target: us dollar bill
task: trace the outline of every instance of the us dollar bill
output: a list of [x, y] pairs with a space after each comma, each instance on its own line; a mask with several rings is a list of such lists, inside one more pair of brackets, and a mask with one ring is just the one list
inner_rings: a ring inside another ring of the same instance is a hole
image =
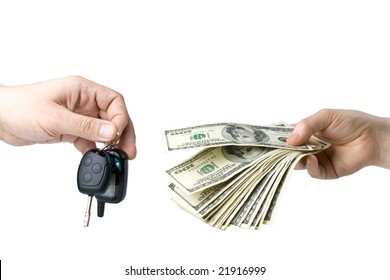
[[267, 148], [252, 146], [222, 146], [218, 147], [207, 148], [203, 150], [187, 160], [173, 167], [166, 171], [171, 180], [175, 182], [178, 187], [188, 194], [194, 193], [213, 186], [222, 182], [226, 181], [235, 175], [259, 161], [265, 162], [268, 159], [274, 159], [279, 154], [287, 152], [284, 150], [272, 150]]
[[280, 125], [266, 126], [251, 125], [247, 124], [227, 123], [216, 123], [169, 130], [165, 130], [165, 138], [168, 151], [202, 147], [233, 145], [256, 146], [287, 149], [307, 151], [323, 148], [324, 142], [315, 142], [299, 146], [291, 146], [287, 144], [286, 140], [293, 130], [291, 126]]
[[[286, 130], [277, 130], [275, 127], [293, 130], [286, 123], [280, 123], [272, 126], [272, 131], [263, 139], [269, 139], [254, 145], [242, 145], [243, 141], [230, 145], [224, 142], [218, 146], [209, 142], [203, 142], [199, 147], [203, 144], [207, 147], [188, 159], [166, 171], [171, 182], [168, 187], [172, 199], [183, 209], [212, 226], [224, 230], [230, 226], [234, 226], [259, 230], [262, 224], [271, 224], [284, 187], [295, 166], [302, 157], [320, 152], [329, 147], [329, 143], [315, 137], [311, 138], [306, 144], [299, 147], [290, 147], [286, 144], [275, 144], [276, 140], [284, 143], [288, 136]], [[175, 145], [180, 148], [185, 147], [194, 147], [183, 143]], [[264, 143], [275, 143], [268, 146]], [[196, 136], [197, 140], [204, 136]], [[192, 134], [186, 129], [188, 135]], [[207, 139], [218, 139], [211, 137]]]

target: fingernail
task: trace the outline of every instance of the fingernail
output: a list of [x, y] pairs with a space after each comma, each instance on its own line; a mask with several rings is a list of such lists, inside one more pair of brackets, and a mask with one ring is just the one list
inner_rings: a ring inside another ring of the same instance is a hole
[[99, 137], [109, 140], [113, 139], [116, 132], [114, 127], [112, 126], [114, 125], [106, 124], [102, 124], [99, 130]]

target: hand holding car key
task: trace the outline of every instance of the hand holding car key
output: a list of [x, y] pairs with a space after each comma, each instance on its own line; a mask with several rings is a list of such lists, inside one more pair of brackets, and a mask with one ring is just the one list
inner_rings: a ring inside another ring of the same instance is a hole
[[91, 149], [83, 156], [78, 169], [77, 182], [79, 191], [84, 194], [88, 195], [88, 202], [84, 220], [84, 227], [88, 227], [89, 225], [92, 200], [95, 195], [98, 203], [98, 216], [103, 218], [105, 203], [119, 203], [125, 198], [127, 185], [127, 155], [122, 151], [113, 147], [119, 143], [119, 135], [116, 142], [109, 142], [99, 149]]

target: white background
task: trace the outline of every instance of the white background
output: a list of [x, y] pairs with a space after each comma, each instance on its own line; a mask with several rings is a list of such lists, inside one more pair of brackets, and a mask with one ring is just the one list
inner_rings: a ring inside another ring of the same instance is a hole
[[338, 180], [323, 181], [313, 179], [303, 171], [294, 171], [286, 187], [273, 225], [254, 231], [231, 228], [223, 232], [210, 227], [178, 208], [166, 192], [165, 170], [196, 151], [165, 153], [161, 134], [164, 129], [222, 121], [264, 124], [281, 121], [293, 123], [325, 107], [357, 109], [381, 116], [389, 116], [388, 96], [390, 88], [390, 6], [384, 1], [76, 1], [35, 1], [1, 0], [0, 5], [0, 84], [17, 85], [71, 75], [80, 75], [115, 89], [123, 94], [136, 129], [138, 157], [130, 163], [127, 198], [119, 205], [107, 205], [104, 219], [97, 218], [94, 203], [90, 227], [84, 229], [82, 225], [87, 198], [77, 191], [76, 174], [81, 155], [71, 144], [37, 145], [26, 147], [13, 147], [0, 142], [0, 255], [4, 279], [187, 279], [187, 277], [125, 276], [125, 269], [131, 266], [135, 268], [206, 268], [217, 271], [219, 266], [265, 266], [268, 270], [264, 276], [229, 277], [225, 276], [191, 277], [189, 279], [389, 279], [390, 245], [390, 191], [388, 170], [372, 167]]

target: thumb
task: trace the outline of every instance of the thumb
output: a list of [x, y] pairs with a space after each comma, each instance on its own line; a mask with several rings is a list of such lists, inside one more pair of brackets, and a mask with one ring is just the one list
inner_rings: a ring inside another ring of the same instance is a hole
[[117, 128], [113, 123], [109, 121], [77, 114], [68, 110], [63, 119], [59, 123], [60, 134], [66, 134], [79, 137], [95, 142], [107, 142], [111, 141], [116, 138], [117, 132]]
[[308, 141], [312, 134], [308, 132], [308, 131], [305, 127], [305, 125], [300, 122], [296, 124], [293, 131], [288, 138], [287, 141], [288, 144], [291, 145], [295, 146], [302, 145], [306, 142]]
[[321, 110], [313, 115], [306, 118], [300, 121], [295, 125], [292, 133], [287, 140], [288, 145], [301, 145], [305, 143], [309, 140], [312, 135], [325, 129], [331, 124], [331, 113], [326, 110]]

